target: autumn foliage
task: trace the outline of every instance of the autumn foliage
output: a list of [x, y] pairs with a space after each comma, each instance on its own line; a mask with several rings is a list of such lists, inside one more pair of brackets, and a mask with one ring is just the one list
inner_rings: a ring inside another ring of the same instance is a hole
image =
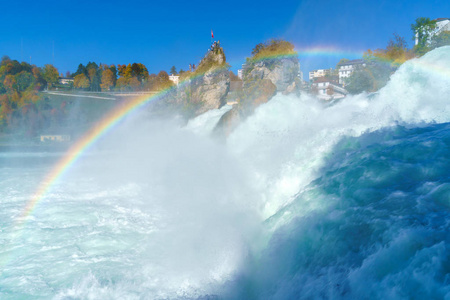
[[[50, 87], [58, 81], [59, 74], [57, 69], [53, 66], [47, 63], [42, 69], [24, 62], [20, 63], [16, 60], [11, 60], [8, 56], [4, 56], [0, 63], [0, 131], [4, 131], [12, 128], [19, 123], [25, 123], [29, 125], [36, 120], [37, 108], [41, 99], [38, 92], [46, 87]], [[35, 127], [29, 126], [28, 128], [32, 131]]]

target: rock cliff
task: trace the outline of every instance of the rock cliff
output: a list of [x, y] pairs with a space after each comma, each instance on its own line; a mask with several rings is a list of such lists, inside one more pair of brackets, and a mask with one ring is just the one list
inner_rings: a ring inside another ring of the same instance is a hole
[[244, 69], [244, 85], [254, 82], [256, 80], [262, 80], [266, 79], [271, 81], [277, 88], [277, 92], [289, 93], [295, 91], [295, 88], [299, 86], [298, 74], [300, 69], [299, 62], [297, 57], [282, 57], [278, 58], [275, 58], [252, 61], [247, 62], [246, 66]]
[[[299, 92], [300, 82], [298, 75], [300, 68], [299, 62], [297, 57], [293, 51], [293, 46], [282, 41], [281, 46], [290, 48], [289, 55], [281, 55], [267, 58], [263, 55], [258, 55], [264, 52], [257, 52], [252, 58], [248, 59], [243, 71], [243, 88], [237, 96], [238, 102], [232, 109], [222, 116], [217, 125], [215, 131], [217, 134], [226, 136], [231, 133], [240, 122], [253, 113], [258, 106], [269, 101], [276, 93], [281, 92], [285, 94]], [[263, 45], [257, 50], [262, 51], [265, 49], [273, 50], [274, 46], [279, 46], [278, 41], [268, 43]]]
[[218, 46], [214, 46], [205, 56], [201, 61], [197, 69], [188, 75], [185, 84], [178, 89], [178, 98], [184, 109], [187, 113], [189, 117], [195, 117], [209, 110], [219, 108], [227, 103], [225, 99], [228, 93], [230, 84], [229, 72], [226, 62], [226, 58], [223, 49]]

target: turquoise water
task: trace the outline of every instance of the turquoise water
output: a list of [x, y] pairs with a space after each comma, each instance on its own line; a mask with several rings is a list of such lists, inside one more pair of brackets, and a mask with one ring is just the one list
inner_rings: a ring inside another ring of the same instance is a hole
[[[307, 190], [298, 194], [293, 201], [266, 222], [271, 225], [282, 222], [286, 224], [276, 229], [266, 247], [259, 257], [252, 259], [238, 279], [232, 283], [226, 298], [245, 299], [321, 299], [445, 299], [450, 296], [450, 123], [407, 129], [399, 127], [364, 135], [358, 138], [345, 138], [338, 143], [321, 171], [321, 175], [308, 186]], [[297, 217], [308, 201], [317, 201], [325, 203], [326, 209], [301, 217]]]
[[51, 189], [38, 204], [23, 226], [18, 226], [17, 220], [41, 183], [63, 154], [6, 152], [0, 154], [0, 299], [443, 299], [450, 298], [450, 182], [450, 78], [444, 71], [450, 69], [450, 47], [435, 50], [419, 60], [406, 63], [392, 77], [388, 85], [375, 96], [357, 95], [330, 106], [307, 95], [298, 97], [278, 95], [268, 103], [261, 106], [224, 141], [209, 137], [214, 124], [228, 108], [209, 112], [184, 126], [176, 120], [150, 120], [144, 113], [125, 120], [78, 161]]

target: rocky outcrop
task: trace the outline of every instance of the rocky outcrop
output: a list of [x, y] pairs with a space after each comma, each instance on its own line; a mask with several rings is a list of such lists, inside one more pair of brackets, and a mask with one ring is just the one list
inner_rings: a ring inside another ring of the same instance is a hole
[[218, 46], [216, 46], [203, 58], [198, 67], [190, 76], [182, 87], [178, 91], [178, 99], [188, 113], [190, 117], [195, 117], [209, 110], [219, 108], [227, 103], [225, 100], [229, 90], [230, 82], [229, 73], [227, 68], [225, 55], [222, 48]]
[[232, 109], [223, 115], [216, 126], [215, 131], [219, 136], [227, 136], [238, 126], [241, 121], [245, 120], [247, 116], [251, 115], [258, 106], [267, 102], [277, 93], [277, 89], [270, 79], [263, 79], [259, 80], [255, 80], [251, 83], [247, 83], [245, 87], [241, 92], [239, 96], [239, 100], [238, 104], [234, 105]]
[[299, 84], [298, 74], [300, 69], [298, 58], [294, 57], [282, 57], [278, 58], [266, 59], [253, 62], [251, 61], [247, 63], [247, 67], [244, 71], [244, 87], [249, 82], [266, 79], [270, 80], [276, 87], [278, 92], [286, 93], [291, 91], [295, 91]]
[[240, 122], [253, 113], [258, 106], [267, 102], [278, 92], [286, 94], [298, 92], [300, 86], [298, 77], [299, 67], [299, 63], [297, 57], [285, 57], [283, 58], [276, 58], [247, 63], [247, 67], [244, 70], [243, 89], [237, 97], [239, 101], [232, 109], [222, 116], [216, 127], [215, 132], [220, 135], [227, 136], [238, 126]]

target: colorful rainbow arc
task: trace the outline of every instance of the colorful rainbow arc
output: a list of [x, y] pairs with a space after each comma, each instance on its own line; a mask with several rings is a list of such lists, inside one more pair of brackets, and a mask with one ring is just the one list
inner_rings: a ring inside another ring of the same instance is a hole
[[[26, 206], [23, 214], [19, 219], [23, 220], [31, 214], [36, 205], [49, 190], [55, 181], [65, 174], [70, 167], [78, 160], [82, 153], [92, 145], [96, 141], [110, 130], [122, 119], [131, 112], [148, 103], [163, 97], [172, 88], [168, 88], [150, 97], [140, 97], [128, 102], [124, 105], [117, 108], [110, 113], [95, 126], [84, 135], [75, 145], [71, 147], [67, 153], [56, 165], [46, 177], [32, 199]], [[442, 66], [429, 64], [416, 60], [414, 63], [424, 69], [442, 74], [450, 77], [450, 70]], [[328, 47], [318, 47], [305, 50], [299, 50], [299, 53], [326, 53], [333, 51], [341, 53], [345, 51], [337, 51], [337, 49]], [[283, 57], [294, 57], [298, 55], [297, 53], [280, 53], [280, 54], [268, 56], [261, 58], [257, 60], [271, 59]], [[199, 73], [189, 78], [180, 83], [181, 87], [196, 78], [204, 75], [204, 73]], [[225, 67], [215, 69], [215, 73], [226, 68]]]
[[[130, 113], [149, 102], [162, 98], [172, 88], [168, 88], [151, 97], [143, 97], [137, 98], [115, 109], [104, 118], [75, 144], [69, 150], [65, 156], [61, 159], [47, 176], [37, 191], [32, 199], [27, 205], [20, 219], [26, 219], [31, 213], [38, 202], [48, 191], [54, 182], [59, 178], [79, 159], [80, 155], [102, 136], [106, 134], [116, 124], [123, 118]], [[330, 53], [350, 53], [331, 47], [317, 47], [306, 49], [300, 49], [298, 53], [308, 53], [312, 54], [317, 53], [325, 54]], [[429, 64], [417, 60], [413, 62], [422, 68], [445, 75], [450, 77], [450, 70], [441, 66]], [[257, 60], [271, 59], [283, 57], [294, 57], [298, 55], [297, 53], [282, 53], [274, 55], [266, 56]], [[204, 75], [204, 73], [199, 73], [189, 78], [180, 83], [181, 87], [191, 80]], [[214, 70], [217, 72], [222, 70], [226, 67], [222, 67]], [[353, 52], [353, 54], [361, 54], [361, 52]]]
[[[27, 204], [22, 214], [17, 220], [19, 224], [24, 222], [33, 211], [37, 204], [51, 188], [54, 183], [63, 176], [88, 148], [90, 148], [94, 143], [111, 130], [125, 117], [131, 113], [148, 104], [162, 98], [174, 88], [172, 86], [149, 97], [148, 96], [138, 97], [115, 108], [102, 119], [93, 127], [79, 140], [70, 148], [61, 160], [57, 162], [55, 166], [45, 178], [32, 198]], [[181, 82], [179, 85], [181, 87], [193, 80], [204, 75], [206, 72], [195, 74]], [[224, 66], [213, 69], [213, 72], [218, 72], [227, 68]]]
[[299, 56], [301, 57], [306, 56], [316, 56], [337, 57], [342, 58], [357, 57], [361, 57], [364, 53], [364, 51], [360, 50], [346, 50], [331, 46], [318, 46], [314, 47], [304, 48], [296, 47], [296, 51], [297, 51]]
[[[26, 205], [24, 210], [20, 217], [16, 219], [16, 225], [13, 229], [14, 231], [13, 239], [19, 232], [18, 228], [25, 223], [27, 219], [32, 213], [38, 204], [49, 191], [52, 187], [70, 168], [81, 156], [84, 152], [109, 131], [125, 117], [129, 114], [144, 106], [148, 103], [161, 99], [164, 95], [170, 91], [170, 87], [150, 97], [140, 97], [128, 102], [123, 105], [116, 108], [101, 120], [92, 128], [79, 140], [73, 145], [65, 155], [55, 166], [45, 178], [30, 201]], [[415, 61], [420, 67], [429, 71], [441, 73], [450, 78], [450, 69], [440, 66], [428, 64], [419, 61]], [[333, 49], [328, 48], [313, 48], [308, 50], [309, 53], [320, 53], [324, 54]], [[271, 59], [284, 56], [291, 57], [298, 54], [288, 53], [271, 56], [258, 59]], [[190, 82], [192, 80], [205, 74], [203, 73], [196, 74], [180, 83], [181, 86]], [[226, 67], [216, 69], [216, 71], [222, 70]], [[3, 264], [0, 261], [0, 266]], [[344, 53], [342, 50], [340, 53]]]

